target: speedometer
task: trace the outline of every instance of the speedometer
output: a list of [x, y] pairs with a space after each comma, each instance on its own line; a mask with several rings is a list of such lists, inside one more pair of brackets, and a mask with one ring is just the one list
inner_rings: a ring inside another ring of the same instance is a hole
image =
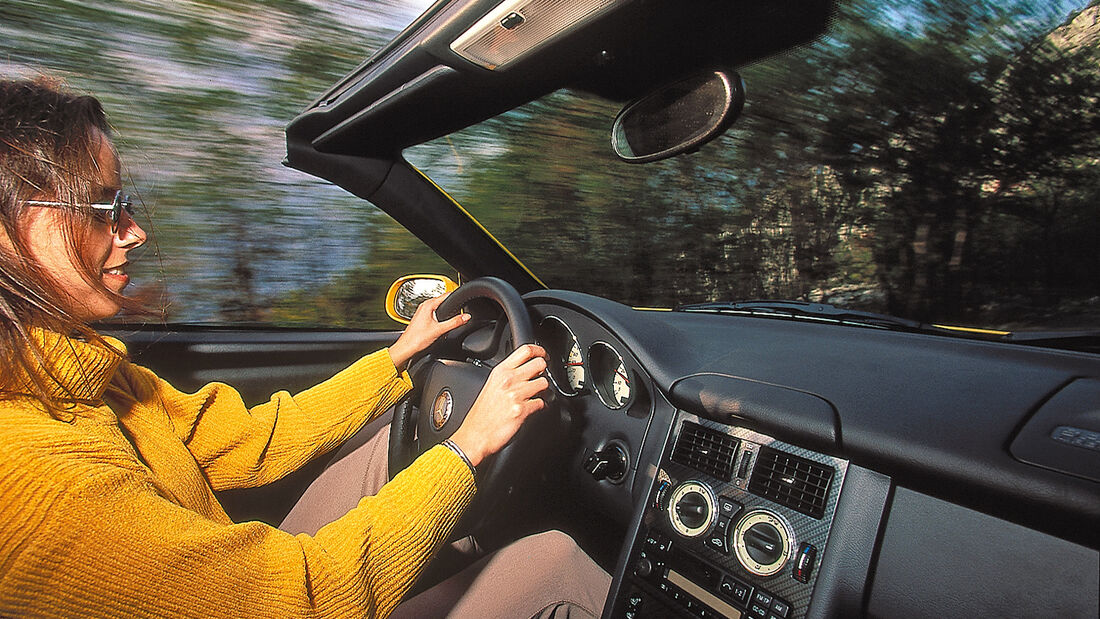
[[594, 389], [601, 400], [608, 408], [617, 409], [624, 407], [630, 400], [632, 393], [631, 380], [621, 355], [611, 346], [604, 342], [596, 342], [589, 349], [588, 356]]
[[562, 394], [568, 396], [575, 395], [583, 389], [585, 384], [585, 370], [583, 357], [577, 338], [565, 323], [555, 316], [548, 316], [539, 323], [537, 337], [540, 344], [547, 350], [550, 360], [548, 369], [551, 380]]

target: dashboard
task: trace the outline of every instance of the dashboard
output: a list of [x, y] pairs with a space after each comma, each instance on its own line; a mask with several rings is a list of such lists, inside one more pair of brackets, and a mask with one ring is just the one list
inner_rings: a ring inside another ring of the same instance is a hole
[[567, 482], [586, 504], [599, 506], [620, 528], [622, 539], [606, 616], [630, 618], [679, 616], [778, 619], [812, 617], [1099, 616], [1100, 454], [1087, 438], [1100, 429], [1100, 356], [855, 327], [761, 318], [635, 310], [604, 299], [573, 292], [547, 291], [525, 295], [539, 340], [551, 357], [550, 375], [570, 430]]

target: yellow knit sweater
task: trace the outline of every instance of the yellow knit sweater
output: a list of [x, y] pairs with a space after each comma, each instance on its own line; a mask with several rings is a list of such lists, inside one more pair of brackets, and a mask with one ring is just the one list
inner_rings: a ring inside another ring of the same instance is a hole
[[[326, 382], [296, 395], [278, 392], [266, 403], [247, 410], [238, 393], [223, 384], [210, 384], [192, 395], [178, 391], [148, 370], [124, 361], [102, 347], [45, 332], [35, 332], [45, 349], [58, 396], [65, 394], [66, 410], [52, 416], [31, 398], [4, 393], [0, 405], [0, 615], [62, 617], [381, 617], [390, 613], [471, 500], [475, 489], [470, 471], [456, 455], [440, 445], [427, 452], [374, 496], [362, 499], [354, 509], [313, 536], [288, 534], [258, 522], [232, 523], [216, 499], [213, 490], [260, 485], [275, 480], [342, 442], [408, 391], [408, 377], [397, 373], [386, 350], [365, 357]], [[5, 385], [19, 384], [21, 379], [6, 368]]]

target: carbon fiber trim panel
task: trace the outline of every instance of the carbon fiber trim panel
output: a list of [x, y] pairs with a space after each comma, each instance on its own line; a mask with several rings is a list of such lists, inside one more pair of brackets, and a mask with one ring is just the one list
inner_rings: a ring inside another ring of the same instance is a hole
[[[824, 553], [847, 468], [847, 461], [785, 443], [747, 429], [717, 423], [688, 413], [680, 412], [658, 473], [658, 488], [667, 480], [665, 488], [672, 489], [687, 481], [701, 482], [711, 488], [721, 498], [728, 499], [740, 505], [740, 509], [730, 520], [726, 534], [727, 542], [740, 517], [762, 509], [776, 515], [786, 526], [793, 557], [772, 576], [760, 576], [749, 571], [738, 561], [731, 541], [723, 549], [712, 539], [719, 536], [717, 527], [708, 535], [691, 538], [681, 535], [670, 523], [668, 505], [658, 506], [658, 502], [669, 497], [654, 497], [643, 520], [642, 537], [658, 533], [668, 539], [678, 553], [686, 553], [718, 568], [721, 572], [751, 586], [748, 608], [757, 592], [779, 598], [791, 606], [788, 617], [799, 619], [805, 616], [817, 578], [817, 568]], [[747, 489], [761, 447], [768, 447], [832, 468], [834, 475], [828, 490], [823, 517], [814, 518], [754, 494]], [[734, 478], [730, 483], [671, 460], [671, 455], [685, 421], [697, 424], [738, 439], [740, 443], [734, 466]], [[816, 549], [813, 571], [807, 582], [796, 580], [793, 575], [798, 549], [803, 543], [811, 543]], [[718, 584], [711, 582], [709, 588], [717, 588]]]

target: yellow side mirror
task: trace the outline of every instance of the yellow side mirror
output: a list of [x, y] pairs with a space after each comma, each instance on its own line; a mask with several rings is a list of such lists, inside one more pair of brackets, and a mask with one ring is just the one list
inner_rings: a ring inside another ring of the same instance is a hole
[[420, 304], [427, 300], [452, 291], [458, 288], [458, 284], [446, 276], [418, 274], [405, 276], [395, 281], [390, 287], [386, 297], [386, 311], [390, 318], [402, 324], [408, 324]]

